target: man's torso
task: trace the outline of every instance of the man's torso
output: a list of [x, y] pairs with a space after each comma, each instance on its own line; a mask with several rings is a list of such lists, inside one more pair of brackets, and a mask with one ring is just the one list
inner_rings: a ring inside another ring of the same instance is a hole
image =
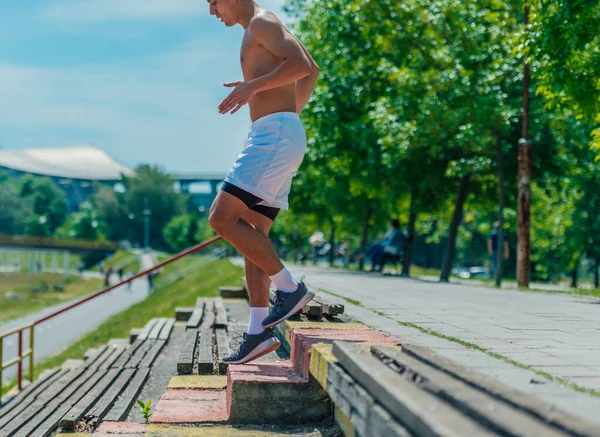
[[[278, 58], [255, 40], [249, 30], [246, 30], [242, 41], [241, 50], [241, 64], [244, 80], [246, 82], [274, 71], [283, 61]], [[296, 112], [295, 91], [295, 82], [281, 87], [275, 88], [258, 93], [253, 96], [249, 102], [251, 119], [254, 121], [266, 115], [277, 112]]]

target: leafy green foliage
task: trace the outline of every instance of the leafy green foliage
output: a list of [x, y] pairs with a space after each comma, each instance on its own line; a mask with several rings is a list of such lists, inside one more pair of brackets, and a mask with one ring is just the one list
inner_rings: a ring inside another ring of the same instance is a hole
[[152, 399], [148, 400], [145, 404], [141, 399], [137, 399], [137, 403], [140, 409], [140, 412], [143, 416], [145, 420], [145, 423], [149, 423], [149, 421], [151, 414], [151, 407]]

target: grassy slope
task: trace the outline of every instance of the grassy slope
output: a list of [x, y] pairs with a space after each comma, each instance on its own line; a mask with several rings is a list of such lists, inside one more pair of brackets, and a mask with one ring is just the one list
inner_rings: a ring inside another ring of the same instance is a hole
[[[0, 274], [0, 309], [0, 323], [20, 317], [40, 310], [46, 307], [64, 302], [100, 289], [102, 285], [101, 280], [94, 278], [86, 278], [74, 275], [65, 280], [64, 275], [48, 273], [27, 275], [26, 273], [12, 273], [10, 274]], [[10, 291], [21, 295], [21, 300], [7, 298], [5, 293]], [[47, 291], [34, 292], [30, 290], [43, 284], [47, 285]], [[54, 290], [55, 285], [64, 286], [64, 292]]]

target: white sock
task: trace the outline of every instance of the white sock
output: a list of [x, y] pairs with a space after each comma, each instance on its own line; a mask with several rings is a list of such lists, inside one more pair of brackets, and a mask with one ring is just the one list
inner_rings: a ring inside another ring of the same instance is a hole
[[276, 288], [286, 293], [290, 293], [295, 292], [300, 281], [297, 280], [285, 266], [281, 271], [274, 275], [270, 277], [271, 281], [275, 284]]
[[261, 334], [264, 330], [262, 327], [262, 322], [269, 314], [269, 307], [250, 307], [250, 321], [248, 329], [248, 334], [252, 335]]

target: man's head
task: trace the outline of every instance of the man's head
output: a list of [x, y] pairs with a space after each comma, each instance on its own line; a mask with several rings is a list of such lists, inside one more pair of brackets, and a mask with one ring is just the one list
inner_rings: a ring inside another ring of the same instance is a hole
[[400, 223], [398, 219], [392, 219], [391, 222], [392, 227], [395, 229], [399, 229], [400, 225]]
[[215, 16], [223, 22], [226, 26], [230, 27], [236, 25], [239, 21], [239, 2], [242, 0], [208, 0], [210, 10], [210, 14]]

